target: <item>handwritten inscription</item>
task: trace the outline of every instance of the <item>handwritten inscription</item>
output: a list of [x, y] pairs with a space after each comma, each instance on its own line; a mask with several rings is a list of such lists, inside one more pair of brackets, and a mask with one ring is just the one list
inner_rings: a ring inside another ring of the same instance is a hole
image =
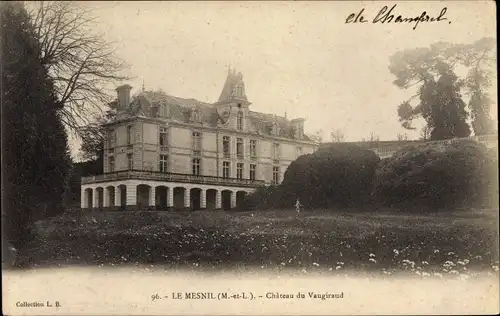
[[[414, 23], [413, 30], [415, 30], [419, 23], [432, 22], [439, 22], [448, 21], [449, 25], [451, 22], [445, 16], [447, 12], [447, 7], [442, 8], [439, 14], [435, 15], [429, 15], [425, 10], [419, 15], [411, 17], [401, 15], [397, 14], [395, 10], [397, 5], [395, 3], [389, 10], [387, 6], [382, 7], [375, 16], [372, 20], [372, 24], [397, 23]], [[352, 13], [346, 18], [345, 23], [368, 23], [369, 21], [365, 16], [365, 9], [363, 8], [357, 13]]]
[[300, 292], [296, 293], [290, 293], [268, 292], [264, 293], [244, 292], [236, 292], [234, 293], [226, 292], [174, 292], [170, 295], [161, 295], [157, 293], [151, 295], [151, 301], [155, 301], [167, 299], [178, 300], [248, 300], [267, 299], [265, 300], [274, 299], [315, 299], [319, 300], [336, 299], [344, 299], [344, 292], [334, 293]]

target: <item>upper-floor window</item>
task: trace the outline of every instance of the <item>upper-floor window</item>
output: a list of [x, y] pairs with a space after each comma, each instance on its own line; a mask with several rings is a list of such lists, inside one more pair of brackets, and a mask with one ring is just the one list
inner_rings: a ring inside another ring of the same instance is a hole
[[199, 151], [200, 149], [201, 151], [201, 133], [196, 131], [194, 132], [192, 132], [193, 146], [193, 150]]
[[192, 174], [198, 176], [200, 175], [200, 167], [201, 163], [199, 158], [196, 158], [192, 159]]
[[250, 157], [251, 159], [255, 159], [257, 156], [257, 151], [256, 147], [257, 143], [256, 140], [250, 140]]
[[159, 164], [159, 171], [162, 172], [167, 172], [168, 164], [168, 156], [166, 155], [160, 155]]
[[112, 157], [109, 157], [109, 172], [114, 172], [115, 170], [115, 159], [112, 155]]
[[273, 182], [271, 182], [275, 185], [279, 184], [279, 167], [275, 166], [273, 168]]
[[243, 179], [244, 165], [243, 163], [237, 163], [237, 178], [239, 179]]
[[254, 164], [250, 164], [249, 175], [250, 180], [255, 180], [256, 178], [256, 165]]
[[133, 138], [133, 127], [132, 125], [128, 125], [127, 128], [127, 144], [132, 144]]
[[239, 130], [243, 130], [243, 113], [242, 111], [238, 111], [237, 116], [237, 129]]
[[230, 176], [230, 162], [224, 161], [223, 164], [223, 177], [225, 178], [229, 178]]
[[108, 144], [108, 148], [112, 148], [116, 147], [116, 130], [112, 129], [109, 131]]
[[161, 127], [160, 130], [160, 146], [168, 146], [168, 133], [167, 128], [163, 127]]
[[272, 150], [273, 159], [278, 160], [279, 160], [280, 156], [280, 148], [278, 143], [274, 143], [273, 146], [273, 152]]
[[131, 153], [127, 154], [128, 170], [133, 170], [133, 155], [134, 154]]
[[237, 142], [236, 146], [237, 152], [237, 158], [239, 159], [243, 159], [244, 157], [244, 151], [243, 138], [237, 138]]
[[223, 139], [223, 154], [225, 158], [231, 157], [230, 156], [230, 137], [228, 136], [224, 136]]

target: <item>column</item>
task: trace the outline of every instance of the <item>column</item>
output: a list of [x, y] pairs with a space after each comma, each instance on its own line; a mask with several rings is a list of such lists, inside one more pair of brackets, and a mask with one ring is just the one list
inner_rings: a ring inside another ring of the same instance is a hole
[[237, 204], [237, 200], [236, 199], [237, 195], [235, 191], [234, 193], [232, 190], [231, 195], [231, 209], [234, 209], [235, 208]]
[[127, 194], [126, 202], [126, 206], [133, 206], [137, 205], [137, 185], [135, 184], [131, 184], [126, 186]]
[[86, 208], [86, 204], [88, 200], [88, 192], [86, 191], [84, 186], [81, 186], [81, 203], [81, 209]]
[[98, 208], [99, 206], [99, 193], [97, 189], [97, 188], [92, 190], [93, 194], [93, 201], [92, 208]]
[[115, 189], [115, 206], [121, 206], [121, 188], [120, 186], [116, 186]]
[[167, 190], [167, 208], [172, 208], [174, 205], [174, 188], [172, 187], [168, 187]]
[[189, 188], [185, 188], [184, 193], [184, 207], [186, 208], [190, 208], [191, 206], [190, 194], [190, 190]]
[[206, 191], [207, 190], [201, 189], [200, 194], [200, 208], [202, 209], [206, 209]]
[[149, 190], [149, 206], [156, 206], [156, 191], [155, 187], [151, 186]]
[[222, 192], [219, 190], [217, 190], [216, 193], [216, 207], [214, 208], [219, 209], [221, 209], [222, 205], [221, 206], [222, 198]]
[[108, 189], [106, 186], [104, 189], [103, 187], [103, 207], [107, 207], [109, 206], [109, 202]]

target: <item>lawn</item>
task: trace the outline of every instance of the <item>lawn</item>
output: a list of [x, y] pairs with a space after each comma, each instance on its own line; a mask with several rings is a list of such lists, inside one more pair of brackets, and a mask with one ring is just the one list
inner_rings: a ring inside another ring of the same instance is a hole
[[128, 265], [144, 265], [207, 269], [259, 268], [277, 270], [290, 268], [305, 271], [319, 270], [334, 274], [362, 271], [384, 275], [403, 273], [440, 277], [451, 276], [462, 278], [485, 274], [498, 273], [498, 211], [474, 212], [459, 212], [445, 214], [409, 215], [387, 212], [353, 212], [345, 211], [311, 211], [298, 214], [292, 211], [246, 212], [144, 212], [70, 213], [37, 223], [38, 238], [26, 255], [19, 254], [18, 264], [30, 267], [81, 265], [107, 266]]

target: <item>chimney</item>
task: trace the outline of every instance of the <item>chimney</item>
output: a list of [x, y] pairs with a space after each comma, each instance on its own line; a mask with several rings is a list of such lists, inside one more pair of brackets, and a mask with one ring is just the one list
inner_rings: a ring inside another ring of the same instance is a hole
[[130, 105], [130, 92], [132, 88], [130, 85], [126, 84], [116, 88], [115, 91], [117, 91], [118, 105], [118, 110], [122, 110], [126, 108]]

